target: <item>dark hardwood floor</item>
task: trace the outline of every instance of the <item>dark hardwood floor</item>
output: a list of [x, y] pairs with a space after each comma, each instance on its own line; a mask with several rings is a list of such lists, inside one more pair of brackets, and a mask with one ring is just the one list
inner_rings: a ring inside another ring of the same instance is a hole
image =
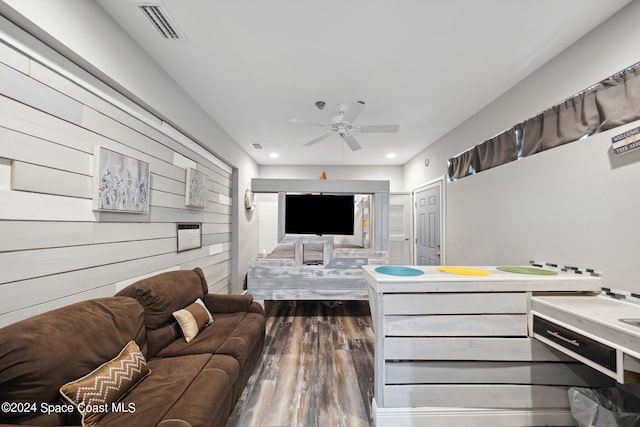
[[315, 301], [266, 301], [267, 322], [266, 341], [262, 356], [226, 427], [316, 427], [351, 427], [370, 426], [370, 412], [373, 393], [373, 350], [374, 340], [368, 303], [364, 301], [347, 301], [335, 306]]

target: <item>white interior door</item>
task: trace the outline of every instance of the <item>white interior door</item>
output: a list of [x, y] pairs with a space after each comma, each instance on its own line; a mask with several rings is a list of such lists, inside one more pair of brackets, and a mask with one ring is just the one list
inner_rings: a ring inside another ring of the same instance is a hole
[[411, 238], [412, 234], [412, 197], [411, 193], [391, 193], [389, 200], [389, 247], [390, 263], [397, 265], [411, 265], [413, 260]]
[[442, 260], [441, 255], [442, 251], [441, 244], [441, 188], [440, 181], [434, 185], [425, 187], [416, 191], [415, 196], [416, 240], [416, 265], [441, 265]]

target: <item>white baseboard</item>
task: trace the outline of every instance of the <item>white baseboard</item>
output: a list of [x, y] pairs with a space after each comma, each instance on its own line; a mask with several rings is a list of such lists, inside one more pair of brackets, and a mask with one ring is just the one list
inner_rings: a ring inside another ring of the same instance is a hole
[[523, 409], [502, 409], [427, 407], [388, 408], [378, 408], [374, 398], [372, 404], [372, 416], [375, 427], [395, 427], [399, 426], [416, 427], [453, 427], [457, 426], [474, 427], [502, 427], [525, 426], [542, 426], [546, 425], [563, 426], [573, 426], [577, 425], [571, 414], [570, 410], [544, 409], [527, 410]]

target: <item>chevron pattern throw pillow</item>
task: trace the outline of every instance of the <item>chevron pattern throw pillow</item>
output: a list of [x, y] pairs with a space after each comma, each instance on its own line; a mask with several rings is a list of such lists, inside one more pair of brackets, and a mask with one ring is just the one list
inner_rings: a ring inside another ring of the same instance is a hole
[[90, 373], [79, 379], [63, 385], [60, 389], [60, 393], [71, 403], [75, 405], [82, 417], [82, 426], [93, 426], [105, 415], [112, 410], [112, 403], [116, 402], [132, 389], [147, 375], [151, 372], [143, 355], [135, 341], [131, 340], [115, 358], [103, 364]]

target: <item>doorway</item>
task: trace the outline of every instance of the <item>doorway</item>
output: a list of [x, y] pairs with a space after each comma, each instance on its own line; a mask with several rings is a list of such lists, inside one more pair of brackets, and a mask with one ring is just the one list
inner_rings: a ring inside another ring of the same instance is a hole
[[390, 193], [389, 206], [389, 250], [390, 264], [397, 265], [409, 265], [413, 264], [413, 245], [411, 244], [412, 230], [412, 217], [413, 213], [412, 206], [412, 193]]
[[442, 245], [444, 228], [442, 223], [443, 217], [443, 205], [444, 177], [441, 178], [414, 189], [415, 223], [416, 236], [415, 243], [415, 261], [416, 265], [441, 265], [444, 261], [444, 249]]

